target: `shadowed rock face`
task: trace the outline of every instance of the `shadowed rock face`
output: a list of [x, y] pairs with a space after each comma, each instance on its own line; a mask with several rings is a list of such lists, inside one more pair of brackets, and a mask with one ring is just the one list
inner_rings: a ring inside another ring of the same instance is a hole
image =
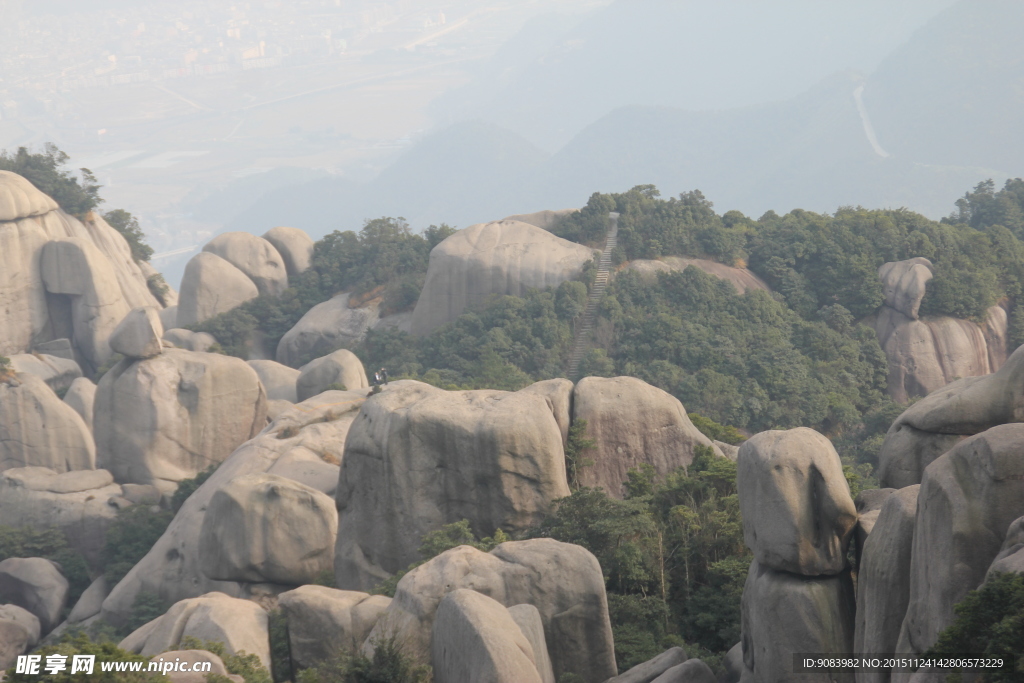
[[919, 490], [910, 573], [910, 595], [907, 612], [901, 628], [897, 653], [921, 653], [934, 644], [940, 632], [953, 622], [954, 605], [982, 583], [991, 564], [998, 555], [1012, 523], [1024, 514], [1024, 424], [1008, 424], [995, 427], [963, 441], [927, 467]]
[[[122, 316], [133, 308], [143, 306], [164, 307], [147, 288], [147, 275], [132, 258], [130, 249], [124, 238], [96, 214], [87, 214], [83, 220], [65, 214], [54, 201], [16, 174], [0, 170], [0, 270], [4, 275], [0, 284], [0, 354], [8, 356], [33, 350], [34, 346], [62, 338], [73, 339], [78, 351], [91, 366], [90, 372], [109, 357], [107, 339]], [[44, 249], [52, 252], [44, 265]], [[54, 241], [64, 243], [58, 247], [47, 247]]]
[[432, 250], [425, 283], [412, 317], [411, 329], [413, 334], [426, 335], [441, 325], [455, 319], [468, 308], [482, 304], [490, 295], [497, 294], [522, 295], [530, 288], [542, 289], [560, 284], [581, 272], [583, 265], [594, 256], [591, 249], [557, 237], [536, 226], [513, 220], [474, 225], [459, 231], [446, 239]]
[[561, 432], [547, 401], [535, 392], [445, 391], [425, 384], [405, 380], [392, 383], [380, 393], [367, 399], [348, 436], [336, 498], [339, 514], [339, 531], [335, 566], [336, 584], [342, 589], [369, 590], [393, 573], [419, 559], [417, 549], [424, 535], [446, 524], [468, 519], [477, 535], [486, 536], [500, 528], [511, 534], [539, 523], [554, 500], [568, 495]]
[[[854, 653], [895, 652], [901, 628], [909, 600], [911, 556], [919, 486], [913, 485], [894, 492], [885, 501], [863, 546], [858, 577], [857, 604]], [[890, 680], [890, 672], [857, 672], [857, 683], [885, 683]]]

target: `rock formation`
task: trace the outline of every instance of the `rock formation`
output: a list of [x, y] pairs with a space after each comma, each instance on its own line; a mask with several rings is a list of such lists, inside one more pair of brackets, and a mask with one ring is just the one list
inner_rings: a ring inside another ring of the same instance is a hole
[[425, 384], [406, 380], [391, 383], [383, 392], [368, 398], [348, 435], [336, 497], [340, 517], [335, 572], [339, 588], [368, 591], [390, 575], [420, 558], [416, 550], [424, 534], [465, 518], [480, 536], [492, 535], [498, 527], [511, 534], [537, 524], [550, 508], [551, 501], [568, 495], [561, 434], [547, 401], [532, 392], [470, 391], [448, 392]]
[[258, 436], [239, 447], [185, 502], [165, 532], [148, 553], [111, 592], [103, 605], [103, 617], [112, 623], [124, 623], [139, 592], [153, 593], [169, 604], [216, 590], [234, 597], [246, 597], [285, 590], [285, 585], [271, 589], [264, 585], [233, 581], [218, 581], [205, 576], [201, 566], [200, 537], [209, 506], [218, 490], [244, 475], [267, 473], [288, 478], [329, 495], [333, 494], [338, 482], [338, 467], [349, 428], [365, 398], [365, 393], [329, 391], [294, 407], [262, 430]]
[[[793, 672], [793, 654], [804, 652], [843, 654], [853, 651], [855, 605], [853, 585], [847, 562], [847, 548], [858, 518], [838, 456], [829, 441], [813, 430], [800, 428], [786, 431], [770, 431], [757, 434], [742, 445], [738, 455], [738, 489], [745, 541], [754, 554], [742, 596], [742, 652], [744, 665], [755, 681], [765, 683], [791, 679]], [[806, 675], [811, 680], [853, 681], [853, 675], [840, 674], [836, 680], [826, 673]]]
[[120, 643], [119, 647], [135, 653], [151, 656], [177, 648], [182, 640], [187, 637], [223, 643], [228, 654], [243, 652], [256, 655], [265, 667], [270, 667], [270, 651], [267, 612], [255, 602], [230, 597], [221, 593], [212, 592], [200, 597], [180, 601], [173, 605], [167, 613], [139, 628]]
[[[915, 485], [898, 490], [887, 498], [862, 548], [858, 581], [857, 605], [854, 647], [855, 653], [895, 653], [902, 623], [907, 610], [910, 594], [911, 556], [919, 486]], [[856, 674], [856, 683], [887, 683], [890, 679], [889, 672], [861, 671]]]
[[176, 320], [176, 324], [183, 327], [195, 324], [229, 311], [239, 305], [259, 295], [257, 287], [245, 273], [228, 261], [213, 253], [204, 251], [193, 257], [186, 266], [183, 277]]
[[47, 634], [59, 623], [61, 613], [66, 603], [69, 590], [68, 582], [53, 562], [40, 558], [8, 558], [0, 563], [0, 604], [14, 604], [33, 614], [39, 621], [41, 633]]
[[77, 412], [91, 431], [93, 427], [94, 405], [96, 386], [93, 382], [83, 377], [79, 377], [72, 382], [64, 396], [63, 402]]
[[166, 329], [162, 339], [169, 342], [178, 348], [199, 352], [204, 352], [209, 351], [212, 346], [217, 343], [216, 339], [210, 334], [203, 332], [194, 332], [181, 328]]
[[655, 280], [657, 272], [675, 272], [682, 271], [691, 266], [716, 277], [730, 282], [739, 294], [754, 290], [770, 291], [769, 286], [759, 277], [747, 268], [740, 268], [730, 266], [710, 260], [669, 256], [658, 260], [649, 260], [639, 259], [629, 262], [626, 266], [626, 270], [637, 272], [646, 279]]
[[994, 426], [1024, 420], [1024, 349], [1017, 349], [997, 372], [986, 376], [961, 379], [933, 392], [904, 411], [891, 426], [879, 454], [879, 479], [882, 486], [897, 488], [920, 483], [926, 467], [964, 437], [979, 433]]
[[113, 351], [129, 358], [138, 359], [144, 359], [153, 357], [161, 353], [163, 348], [162, 341], [164, 330], [156, 308], [148, 307], [141, 307], [131, 310], [119, 323], [109, 338], [110, 347]]
[[199, 545], [200, 566], [204, 574], [213, 580], [300, 585], [312, 582], [325, 572], [332, 572], [335, 541], [337, 534], [337, 513], [331, 498], [319, 491], [282, 476], [264, 473], [245, 475], [232, 480], [216, 491], [209, 502], [200, 532]]
[[94, 425], [101, 466], [111, 471], [118, 482], [156, 485], [167, 493], [172, 492], [178, 482], [222, 461], [243, 442], [251, 438], [266, 425], [266, 398], [256, 373], [242, 360], [222, 355], [168, 349], [163, 353], [146, 360], [124, 359], [105, 374], [97, 388]]
[[379, 321], [379, 305], [372, 303], [359, 307], [351, 307], [353, 297], [348, 293], [342, 293], [313, 307], [281, 338], [276, 351], [276, 358], [278, 362], [291, 367], [298, 367], [309, 360], [323, 356], [343, 347], [351, 347], [363, 340], [367, 331]]
[[270, 360], [251, 360], [247, 362], [257, 374], [265, 390], [269, 400], [283, 400], [292, 403], [297, 402], [297, 382], [300, 375], [300, 371]]
[[88, 563], [95, 568], [102, 567], [102, 556], [106, 542], [106, 530], [116, 516], [116, 509], [108, 504], [109, 499], [122, 495], [122, 488], [113, 482], [113, 477], [105, 470], [82, 470], [59, 473], [44, 467], [19, 467], [0, 472], [0, 519], [4, 525], [15, 527], [30, 527], [40, 530], [58, 528], [67, 538], [71, 546], [83, 554]]
[[857, 513], [837, 454], [828, 439], [811, 429], [799, 428], [786, 431], [768, 431], [756, 435], [743, 444], [739, 453], [737, 479], [745, 541], [759, 562], [767, 568], [808, 576], [834, 575], [846, 570], [846, 552], [857, 518]]
[[542, 683], [532, 647], [505, 607], [495, 600], [473, 590], [457, 589], [444, 596], [437, 607], [431, 640], [433, 673], [436, 683], [460, 683], [473, 680], [484, 680], [496, 683]]
[[317, 666], [328, 660], [339, 652], [356, 653], [365, 641], [381, 616], [391, 602], [391, 598], [354, 591], [345, 591], [317, 585], [306, 585], [281, 594], [277, 603], [287, 619], [291, 658], [294, 667], [307, 668]]
[[95, 469], [96, 465], [96, 451], [91, 431], [77, 412], [62, 401], [43, 380], [31, 374], [17, 373], [11, 378], [0, 381], [0, 471], [17, 467], [48, 467], [58, 472]]
[[1024, 517], [1020, 517], [1011, 524], [999, 552], [990, 566], [986, 574], [986, 582], [996, 573], [1024, 573]]
[[56, 392], [67, 390], [77, 379], [82, 378], [82, 371], [77, 362], [71, 359], [39, 353], [15, 354], [10, 357], [10, 366], [16, 372], [31, 374], [41, 379]]
[[164, 307], [147, 286], [148, 276], [132, 258], [130, 249], [124, 238], [97, 215], [90, 212], [82, 221], [63, 212], [54, 201], [16, 174], [0, 170], [0, 272], [5, 273], [0, 292], [0, 355], [9, 356], [34, 350], [47, 342], [64, 338], [72, 340], [79, 360], [89, 374], [109, 357], [108, 337], [123, 315], [133, 308], [144, 306]]
[[0, 607], [0, 668], [7, 669], [15, 664], [18, 656], [22, 655], [38, 643], [41, 633], [40, 622], [35, 615], [16, 605], [3, 603]]
[[937, 459], [926, 468], [919, 492], [910, 573], [910, 594], [907, 612], [902, 625], [897, 653], [922, 653], [936, 642], [939, 633], [953, 622], [953, 606], [982, 583], [991, 564], [1000, 551], [1010, 525], [1024, 513], [1024, 424], [1008, 424], [995, 427], [965, 440]]
[[718, 450], [707, 437], [694, 427], [680, 401], [664, 391], [633, 377], [587, 377], [578, 382], [573, 392], [573, 420], [586, 420], [586, 437], [594, 440], [595, 446], [584, 454], [593, 464], [580, 470], [579, 481], [581, 486], [600, 487], [611, 496], [621, 498], [628, 471], [644, 464], [653, 466], [657, 475], [662, 477], [692, 462], [695, 447], [699, 445]]
[[581, 272], [583, 265], [593, 257], [591, 249], [557, 237], [540, 228], [519, 221], [497, 221], [470, 226], [451, 235], [432, 250], [424, 286], [413, 314], [411, 330], [414, 334], [425, 335], [442, 325], [455, 319], [468, 308], [480, 305], [492, 294], [523, 295], [528, 288], [541, 289], [557, 285]]
[[566, 672], [576, 673], [585, 683], [601, 683], [617, 673], [603, 577], [597, 559], [582, 547], [546, 539], [503, 543], [488, 554], [465, 545], [450, 550], [409, 572], [399, 582], [394, 598], [364, 645], [364, 651], [371, 651], [375, 635], [391, 632], [406, 645], [407, 651], [427, 660], [435, 618], [440, 604], [447, 594], [462, 588], [471, 589], [507, 607], [523, 604], [533, 605], [539, 611], [556, 680]]
[[342, 349], [312, 361], [301, 368], [296, 384], [297, 399], [303, 401], [332, 388], [337, 389], [341, 387], [348, 391], [355, 391], [368, 388], [369, 384], [361, 361], [350, 351]]
[[667, 671], [685, 662], [689, 659], [684, 649], [680, 647], [674, 647], [645, 662], [638, 664], [627, 671], [607, 681], [606, 683], [650, 683]]
[[203, 247], [203, 252], [215, 254], [234, 266], [248, 277], [256, 286], [260, 294], [279, 295], [288, 287], [288, 277], [284, 261], [275, 247], [267, 240], [245, 232], [230, 232], [216, 236]]
[[894, 400], [905, 403], [912, 397], [926, 395], [957, 379], [985, 375], [997, 371], [1007, 359], [1007, 317], [1005, 309], [999, 306], [990, 307], [984, 324], [947, 317], [919, 318], [918, 312], [928, 281], [932, 278], [931, 263], [922, 257], [904, 261], [887, 263], [879, 268], [886, 303], [867, 321], [875, 330], [889, 363], [888, 392]]
[[311, 262], [314, 250], [314, 242], [309, 235], [300, 229], [291, 227], [279, 226], [270, 230], [263, 235], [263, 239], [270, 243], [277, 251], [283, 260], [288, 276], [294, 277], [307, 270]]

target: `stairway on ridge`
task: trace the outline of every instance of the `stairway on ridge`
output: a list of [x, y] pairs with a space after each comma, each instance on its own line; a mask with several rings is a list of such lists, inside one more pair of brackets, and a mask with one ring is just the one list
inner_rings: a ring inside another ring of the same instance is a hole
[[606, 288], [610, 274], [611, 258], [611, 253], [617, 244], [618, 213], [612, 211], [609, 215], [609, 227], [604, 248], [598, 266], [598, 270], [583, 313], [576, 327], [573, 347], [568, 364], [567, 377], [571, 380], [576, 380], [582, 358], [590, 346], [598, 306]]

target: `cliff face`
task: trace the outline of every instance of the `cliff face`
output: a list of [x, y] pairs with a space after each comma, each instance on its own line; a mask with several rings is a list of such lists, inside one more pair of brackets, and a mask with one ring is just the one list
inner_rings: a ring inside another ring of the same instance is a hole
[[8, 355], [32, 351], [43, 343], [63, 338], [71, 339], [78, 362], [93, 369], [103, 364], [111, 355], [108, 340], [115, 326], [133, 308], [144, 306], [163, 308], [163, 304], [148, 290], [146, 273], [132, 259], [130, 249], [124, 238], [98, 215], [91, 213], [81, 220], [65, 213], [54, 201], [17, 174], [0, 171], [0, 354]]
[[905, 261], [886, 263], [878, 269], [885, 293], [885, 303], [866, 321], [876, 332], [880, 344], [888, 359], [888, 394], [897, 402], [905, 403], [912, 397], [923, 396], [957, 379], [991, 374], [1003, 366], [1007, 357], [1007, 312], [1000, 306], [990, 307], [982, 323], [942, 316], [920, 318], [919, 308], [926, 291], [926, 285], [932, 276], [932, 264], [925, 258], [913, 258]]

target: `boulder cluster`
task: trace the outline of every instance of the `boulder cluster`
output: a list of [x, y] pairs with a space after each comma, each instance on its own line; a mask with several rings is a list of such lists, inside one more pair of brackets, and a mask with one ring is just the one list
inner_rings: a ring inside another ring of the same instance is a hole
[[[714, 683], [717, 675], [678, 646], [619, 675], [603, 569], [589, 550], [550, 539], [506, 540], [488, 551], [462, 544], [419, 564], [422, 539], [464, 519], [477, 538], [525, 538], [575, 486], [595, 487], [621, 499], [631, 469], [646, 468], [659, 478], [690, 465], [699, 453], [735, 460], [744, 540], [753, 555], [741, 600], [741, 640], [726, 654], [718, 683], [794, 681], [794, 653], [924, 653], [954, 620], [954, 605], [997, 573], [1024, 569], [1024, 348], [1006, 357], [1006, 311], [994, 306], [985, 324], [918, 316], [932, 264], [918, 258], [881, 267], [886, 303], [872, 320], [890, 362], [890, 392], [898, 401], [927, 392], [892, 424], [879, 454], [881, 488], [852, 497], [841, 460], [828, 438], [807, 428], [761, 432], [737, 448], [712, 441], [694, 427], [678, 399], [634, 377], [551, 379], [514, 391], [449, 391], [408, 379], [371, 389], [362, 362], [343, 347], [383, 324], [426, 334], [489, 296], [554, 285], [576, 276], [594, 254], [545, 230], [563, 211], [521, 215], [460, 230], [433, 249], [422, 295], [413, 312], [381, 319], [377, 300], [343, 293], [311, 309], [270, 354], [253, 339], [254, 361], [219, 354], [213, 336], [185, 329], [260, 295], [278, 295], [311, 264], [313, 241], [299, 229], [277, 227], [261, 237], [235, 232], [217, 237], [189, 262], [180, 297], [152, 285], [155, 272], [133, 261], [125, 239], [95, 215], [74, 219], [18, 175], [0, 173], [0, 352], [12, 360], [0, 375], [0, 525], [60, 531], [85, 560], [93, 581], [72, 606], [66, 567], [36, 556], [0, 560], [0, 669], [46, 639], [101, 623], [134, 629], [137, 605], [152, 599], [170, 607], [120, 641], [121, 648], [147, 656], [210, 662], [214, 671], [233, 680], [220, 656], [195, 645], [215, 641], [228, 654], [248, 653], [270, 667], [272, 618], [283, 618], [292, 669], [321, 666], [338, 653], [369, 655], [391, 641], [417, 662], [431, 664], [436, 683]], [[185, 481], [193, 489], [149, 552], [111, 586], [103, 575], [108, 530], [126, 508], [167, 510]], [[666, 259], [628, 265], [643, 274], [695, 265], [745, 290], [767, 287], [749, 271], [696, 260]], [[802, 674], [801, 679], [886, 683], [910, 673]], [[567, 467], [566, 454], [580, 438], [591, 441], [586, 468]], [[390, 597], [373, 593], [402, 573]]]

